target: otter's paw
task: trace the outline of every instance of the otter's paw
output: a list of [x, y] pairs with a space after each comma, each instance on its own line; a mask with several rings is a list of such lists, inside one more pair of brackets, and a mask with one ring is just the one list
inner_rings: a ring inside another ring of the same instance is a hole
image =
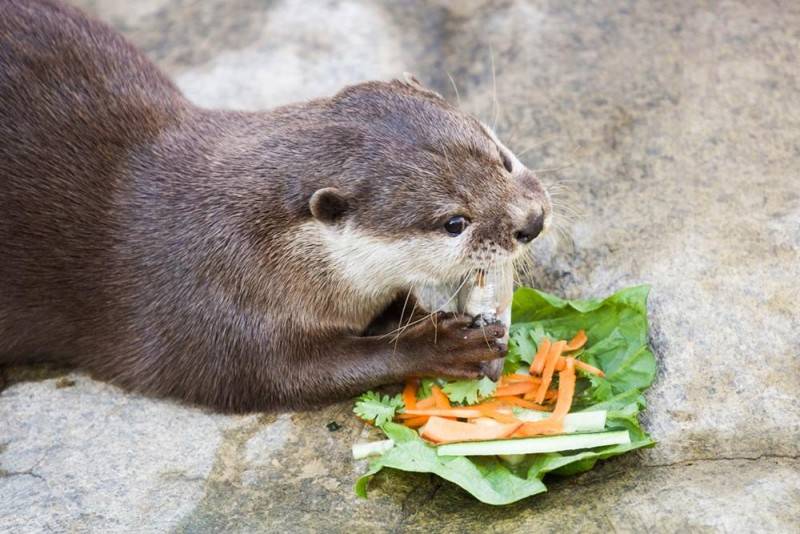
[[[456, 378], [478, 378], [482, 376], [499, 374], [500, 365], [488, 365], [486, 363], [504, 357], [508, 347], [500, 341], [506, 333], [503, 324], [492, 324], [482, 327], [472, 327], [473, 319], [465, 315], [438, 314], [414, 327], [414, 331], [409, 333], [410, 343], [408, 355], [413, 359], [414, 371], [418, 374]], [[499, 376], [489, 376], [496, 380]]]

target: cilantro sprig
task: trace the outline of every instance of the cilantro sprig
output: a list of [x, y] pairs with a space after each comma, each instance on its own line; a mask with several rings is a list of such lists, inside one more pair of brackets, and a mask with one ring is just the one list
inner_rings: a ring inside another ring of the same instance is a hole
[[378, 392], [370, 391], [359, 396], [353, 410], [356, 415], [362, 419], [372, 423], [377, 426], [381, 426], [393, 419], [397, 413], [404, 405], [400, 394], [393, 396], [385, 395], [381, 396]]

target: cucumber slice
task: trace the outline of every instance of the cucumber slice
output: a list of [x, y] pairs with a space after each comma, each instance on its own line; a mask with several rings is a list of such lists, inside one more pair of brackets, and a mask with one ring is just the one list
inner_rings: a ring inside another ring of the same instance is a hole
[[[593, 412], [579, 412], [567, 414], [564, 418], [564, 433], [577, 433], [602, 432], [605, 428], [607, 411], [595, 411]], [[546, 412], [542, 412], [518, 408], [514, 410], [514, 416], [523, 421], [530, 422], [542, 420], [551, 416]]]
[[582, 434], [575, 434], [526, 438], [444, 444], [437, 447], [437, 455], [442, 456], [479, 456], [545, 453], [569, 450], [584, 449], [610, 445], [625, 444], [630, 443], [630, 437], [627, 430], [618, 431]]
[[369, 456], [380, 455], [392, 448], [394, 445], [394, 441], [390, 439], [372, 442], [359, 443], [352, 445], [352, 454], [354, 459], [357, 460], [363, 459]]

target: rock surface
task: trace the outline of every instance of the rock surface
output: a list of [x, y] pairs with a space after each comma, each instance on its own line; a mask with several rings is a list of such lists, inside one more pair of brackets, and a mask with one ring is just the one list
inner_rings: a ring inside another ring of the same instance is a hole
[[[558, 191], [562, 231], [537, 246], [538, 266], [530, 275], [537, 286], [572, 297], [605, 295], [625, 285], [651, 283], [652, 344], [660, 365], [658, 381], [648, 394], [647, 426], [660, 443], [656, 448], [604, 463], [586, 475], [549, 481], [550, 493], [502, 509], [481, 505], [455, 487], [424, 475], [396, 473], [375, 477], [368, 502], [355, 498], [351, 485], [365, 466], [349, 459], [349, 446], [369, 433], [350, 416], [350, 402], [317, 411], [230, 417], [126, 393], [80, 374], [26, 369], [12, 371], [10, 384], [0, 395], [0, 531], [356, 531], [660, 531], [789, 532], [800, 524], [800, 176], [800, 9], [789, 2], [655, 2], [442, 1], [230, 2], [79, 0], [78, 4], [116, 26], [166, 70], [195, 102], [206, 106], [256, 109], [331, 93], [344, 84], [372, 78], [391, 78], [407, 70], [452, 100], [457, 99], [448, 76], [456, 82], [462, 107], [497, 125], [500, 137]], [[331, 420], [343, 426], [334, 433], [325, 429]]]

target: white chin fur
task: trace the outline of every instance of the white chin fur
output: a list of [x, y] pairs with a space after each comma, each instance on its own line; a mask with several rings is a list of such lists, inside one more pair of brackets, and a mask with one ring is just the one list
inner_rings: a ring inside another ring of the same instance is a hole
[[400, 239], [380, 238], [358, 229], [353, 223], [331, 226], [314, 220], [304, 224], [300, 231], [318, 235], [328, 252], [328, 256], [347, 283], [358, 292], [369, 294], [408, 287], [439, 284], [454, 275], [460, 262], [463, 240], [433, 233], [425, 236]]

